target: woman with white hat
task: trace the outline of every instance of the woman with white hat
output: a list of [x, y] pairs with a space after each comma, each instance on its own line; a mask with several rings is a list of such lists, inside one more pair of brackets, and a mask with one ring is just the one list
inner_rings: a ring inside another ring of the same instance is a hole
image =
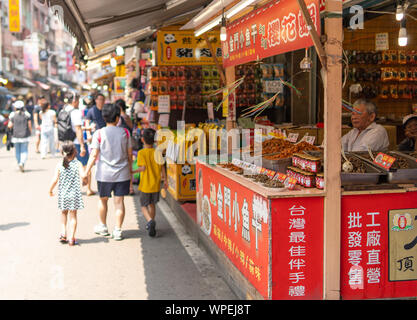
[[28, 147], [30, 136], [32, 130], [31, 117], [29, 113], [24, 110], [24, 102], [18, 99], [13, 105], [15, 108], [15, 112], [12, 112], [9, 117], [10, 121], [8, 126], [12, 129], [12, 143], [14, 144], [16, 155], [16, 159], [18, 163], [20, 171], [24, 173], [24, 167], [27, 159], [28, 153]]

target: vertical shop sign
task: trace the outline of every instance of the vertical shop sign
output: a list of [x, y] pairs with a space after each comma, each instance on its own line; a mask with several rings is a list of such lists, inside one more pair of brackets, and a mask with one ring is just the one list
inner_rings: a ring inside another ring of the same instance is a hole
[[75, 71], [75, 66], [72, 51], [66, 51], [66, 64], [67, 72], [70, 73], [71, 73]]
[[9, 31], [12, 32], [20, 32], [21, 30], [21, 15], [20, 0], [9, 0]]
[[266, 198], [251, 191], [235, 181], [229, 179], [217, 172], [197, 162], [196, 168], [197, 184], [197, 215], [200, 228], [209, 236], [216, 245], [245, 277], [259, 292], [266, 300], [269, 296], [268, 290], [269, 276], [269, 202]]
[[39, 70], [39, 57], [38, 40], [27, 39], [25, 40], [24, 41], [23, 49], [24, 57], [24, 66], [25, 70], [30, 70], [35, 71]]
[[413, 280], [417, 280], [417, 230], [416, 226], [417, 220], [417, 209], [405, 209], [401, 210], [389, 210], [389, 280], [392, 281]]
[[[271, 3], [269, 3], [227, 26], [227, 36], [226, 40], [222, 42], [223, 60], [224, 67], [227, 67], [245, 63], [296, 50], [312, 46], [313, 44], [307, 25], [303, 17], [297, 1], [295, 0], [282, 0]], [[306, 0], [306, 5], [313, 22], [316, 31], [320, 36], [320, 17], [319, 0]]]
[[298, 198], [294, 199], [286, 198], [281, 199], [273, 199], [271, 216], [276, 218], [272, 220], [272, 299], [296, 300], [317, 299], [322, 299], [323, 285], [323, 198]]

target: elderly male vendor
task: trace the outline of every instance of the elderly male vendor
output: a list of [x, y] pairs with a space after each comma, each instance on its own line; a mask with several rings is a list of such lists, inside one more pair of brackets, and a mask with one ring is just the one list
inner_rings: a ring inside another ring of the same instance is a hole
[[352, 112], [351, 119], [353, 129], [342, 137], [342, 148], [346, 151], [352, 152], [363, 151], [367, 151], [368, 147], [373, 151], [385, 151], [388, 149], [389, 143], [388, 135], [386, 129], [382, 126], [375, 123], [376, 115], [377, 112], [376, 107], [372, 102], [366, 100], [360, 99], [353, 104], [353, 108], [358, 112]]

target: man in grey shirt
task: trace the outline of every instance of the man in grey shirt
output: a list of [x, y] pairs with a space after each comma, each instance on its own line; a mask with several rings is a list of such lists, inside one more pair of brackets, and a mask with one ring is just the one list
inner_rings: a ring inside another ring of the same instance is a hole
[[125, 214], [124, 196], [129, 195], [132, 166], [132, 149], [129, 131], [123, 128], [117, 126], [120, 116], [120, 109], [112, 104], [107, 104], [103, 106], [102, 113], [103, 117], [106, 122], [106, 127], [98, 130], [94, 133], [91, 146], [92, 150], [85, 172], [82, 176], [85, 181], [94, 164], [97, 160], [96, 173], [96, 177], [100, 199], [99, 206], [99, 214], [100, 224], [94, 228], [95, 233], [106, 236], [109, 235], [106, 222], [108, 207], [108, 200], [113, 192], [115, 197], [114, 201], [116, 210], [116, 226], [112, 234], [115, 240], [122, 240], [122, 226]]

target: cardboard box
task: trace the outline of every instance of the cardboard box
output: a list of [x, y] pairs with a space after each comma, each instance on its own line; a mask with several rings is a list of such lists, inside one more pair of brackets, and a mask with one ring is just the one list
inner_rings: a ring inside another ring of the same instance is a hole
[[167, 164], [168, 190], [174, 199], [178, 201], [191, 201], [196, 200], [196, 186], [195, 165], [185, 164], [178, 164], [174, 163], [168, 159]]

